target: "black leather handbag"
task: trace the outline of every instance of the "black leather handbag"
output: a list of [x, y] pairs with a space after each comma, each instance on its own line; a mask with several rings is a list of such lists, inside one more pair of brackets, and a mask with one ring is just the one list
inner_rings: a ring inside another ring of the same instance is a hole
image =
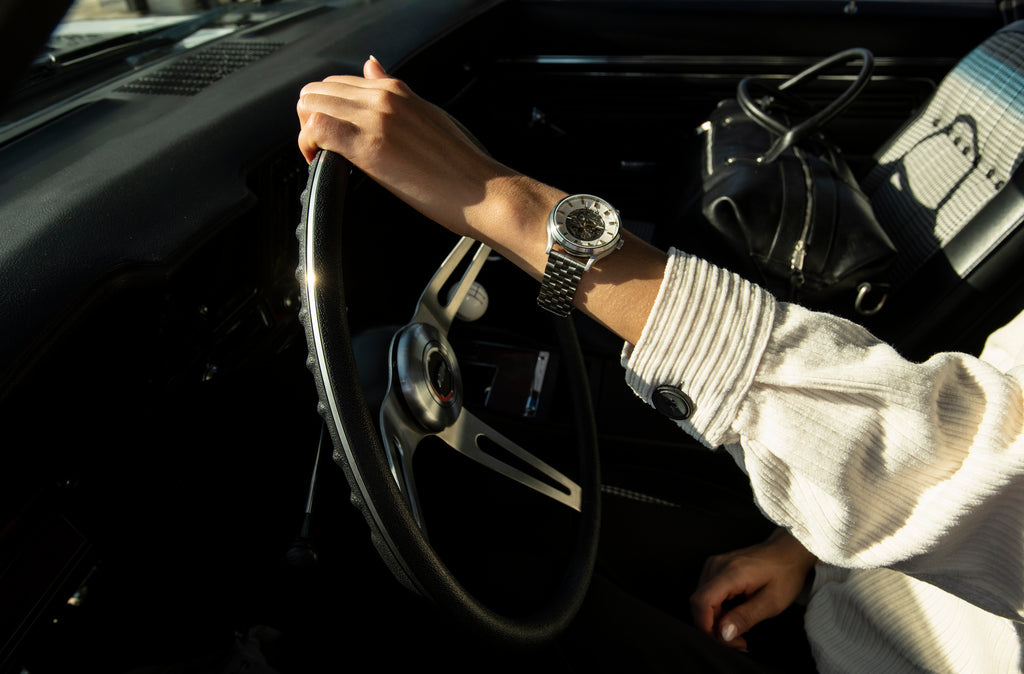
[[[871, 314], [880, 308], [880, 283], [897, 250], [875, 218], [870, 203], [838, 149], [822, 133], [822, 127], [842, 111], [868, 83], [874, 61], [870, 51], [854, 48], [833, 55], [777, 86], [752, 77], [740, 81], [735, 99], [722, 100], [703, 127], [702, 213], [737, 258], [745, 258], [757, 281], [782, 299], [845, 313]], [[793, 95], [793, 89], [830, 68], [860, 58], [864, 63], [854, 83], [822, 110], [808, 115], [806, 103]]]

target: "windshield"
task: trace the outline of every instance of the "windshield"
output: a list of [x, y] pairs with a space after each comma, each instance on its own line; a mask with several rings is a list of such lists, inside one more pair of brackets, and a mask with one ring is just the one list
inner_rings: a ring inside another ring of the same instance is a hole
[[[76, 0], [61, 23], [57, 26], [47, 43], [43, 58], [60, 59], [70, 54], [81, 53], [102, 42], [127, 36], [140, 36], [185, 23], [202, 13], [198, 2], [183, 0], [151, 0], [145, 3], [133, 2], [129, 0]], [[226, 25], [199, 28], [186, 38], [189, 43], [183, 46], [193, 46], [230, 32], [238, 26]], [[207, 9], [218, 15], [225, 14], [231, 3], [211, 3]], [[147, 9], [138, 9], [139, 5]]]
[[164, 58], [196, 47], [239, 30], [259, 24], [310, 4], [296, 0], [284, 0], [265, 6], [256, 0], [76, 0], [33, 61], [26, 75], [0, 117], [0, 128]]

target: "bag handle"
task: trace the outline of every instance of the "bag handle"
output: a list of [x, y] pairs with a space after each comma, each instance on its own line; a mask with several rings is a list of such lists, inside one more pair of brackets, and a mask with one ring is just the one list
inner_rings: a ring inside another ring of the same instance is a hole
[[[869, 82], [873, 68], [874, 60], [872, 52], [864, 48], [851, 48], [837, 53], [813, 65], [776, 87], [769, 84], [763, 79], [745, 78], [740, 81], [737, 90], [737, 99], [742, 109], [758, 124], [779, 137], [759, 160], [764, 163], [774, 161], [779, 155], [806, 135], [823, 126], [847, 107]], [[767, 91], [771, 96], [776, 97], [783, 93], [792, 95], [790, 90], [809, 80], [816, 78], [822, 72], [837, 65], [846, 63], [861, 58], [862, 65], [857, 77], [844, 92], [823, 109], [796, 125], [789, 127], [768, 114], [750, 94], [750, 86], [757, 86]]]

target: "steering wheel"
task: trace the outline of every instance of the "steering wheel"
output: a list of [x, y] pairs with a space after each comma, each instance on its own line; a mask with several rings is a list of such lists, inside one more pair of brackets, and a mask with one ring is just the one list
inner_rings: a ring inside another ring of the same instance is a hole
[[[846, 108], [869, 83], [874, 63], [873, 54], [865, 48], [851, 48], [837, 53], [813, 65], [777, 86], [759, 78], [743, 78], [737, 86], [737, 100], [742, 109], [761, 127], [778, 137], [771, 147], [760, 160], [766, 163], [771, 162], [792, 145], [809, 134], [821, 128]], [[800, 85], [817, 77], [828, 69], [860, 58], [862, 64], [858, 74], [847, 88], [826, 106], [797, 124], [790, 126], [770, 115], [751, 93], [752, 88], [758, 88], [770, 99], [784, 100], [799, 107], [807, 107], [805, 103], [792, 93]]]
[[[296, 273], [301, 285], [301, 316], [309, 351], [308, 366], [313, 375], [319, 398], [319, 409], [333, 442], [334, 460], [342, 468], [351, 489], [351, 500], [367, 520], [376, 550], [398, 580], [482, 636], [516, 646], [536, 646], [552, 639], [570, 624], [584, 598], [595, 564], [599, 523], [599, 480], [595, 422], [580, 346], [571, 320], [557, 320], [557, 330], [571, 384], [576, 420], [578, 483], [503, 435], [465, 408], [460, 367], [447, 335], [458, 309], [491, 250], [470, 238], [462, 238], [427, 285], [406, 326], [398, 330], [390, 344], [388, 390], [377, 421], [370, 412], [358, 374], [346, 312], [347, 308], [342, 278], [343, 212], [352, 165], [335, 153], [320, 151], [310, 165], [299, 227], [300, 262]], [[572, 511], [575, 527], [566, 566], [556, 587], [539, 605], [522, 614], [507, 615], [473, 595], [444, 562], [429, 538], [412, 460], [421, 441], [430, 437], [491, 471]], [[441, 291], [464, 268], [451, 294]]]

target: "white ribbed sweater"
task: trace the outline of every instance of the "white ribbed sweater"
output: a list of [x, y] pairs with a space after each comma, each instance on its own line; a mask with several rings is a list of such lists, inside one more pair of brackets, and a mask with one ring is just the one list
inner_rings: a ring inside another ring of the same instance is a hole
[[656, 305], [636, 347], [627, 345], [623, 357], [628, 384], [647, 402], [658, 385], [677, 385], [695, 401], [695, 414], [679, 426], [710, 447], [725, 446], [749, 477], [760, 509], [772, 520], [788, 529], [821, 560], [805, 620], [819, 668], [825, 672], [905, 671], [988, 672], [1021, 671], [1024, 606], [1024, 317], [995, 334], [980, 359], [960, 354], [940, 354], [922, 364], [910, 363], [855, 324], [776, 301], [760, 288], [700, 260], [672, 250]]

